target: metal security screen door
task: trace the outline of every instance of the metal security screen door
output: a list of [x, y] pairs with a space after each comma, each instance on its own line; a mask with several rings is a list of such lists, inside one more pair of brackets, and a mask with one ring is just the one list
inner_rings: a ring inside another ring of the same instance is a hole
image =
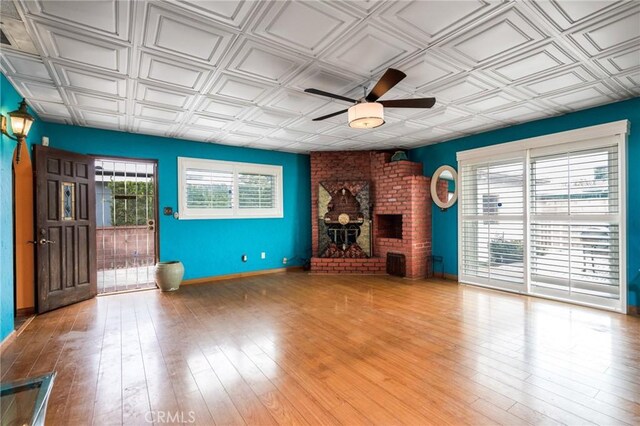
[[626, 312], [625, 217], [625, 173], [626, 121], [593, 127], [593, 132], [583, 131], [563, 132], [554, 140], [553, 136], [511, 143], [458, 153], [461, 188], [459, 226], [459, 276], [461, 282], [568, 301], [581, 304]]
[[97, 233], [98, 293], [106, 293], [155, 287], [154, 278], [154, 267], [157, 257], [156, 240], [156, 163], [151, 161], [97, 158], [95, 164]]

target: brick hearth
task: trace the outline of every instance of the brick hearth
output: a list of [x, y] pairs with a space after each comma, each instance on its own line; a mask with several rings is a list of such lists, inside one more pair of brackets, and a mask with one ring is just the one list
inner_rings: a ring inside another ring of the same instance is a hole
[[[408, 161], [389, 162], [391, 154], [383, 152], [368, 151], [360, 152], [315, 152], [311, 154], [312, 234], [313, 257], [311, 261], [311, 271], [315, 273], [339, 273], [372, 274], [386, 273], [386, 261], [387, 253], [400, 253], [406, 256], [406, 278], [420, 278], [427, 275], [431, 253], [431, 199], [429, 191], [430, 178], [422, 176], [422, 164]], [[373, 257], [366, 259], [328, 258], [318, 258], [318, 231], [318, 188], [321, 181], [368, 180], [371, 184], [373, 211]], [[387, 217], [378, 220], [376, 215], [401, 215], [401, 225], [397, 223], [391, 226], [401, 226], [402, 238], [388, 238], [389, 232], [398, 232], [398, 229], [389, 230], [390, 220], [398, 219]], [[381, 222], [387, 229], [377, 229]]]

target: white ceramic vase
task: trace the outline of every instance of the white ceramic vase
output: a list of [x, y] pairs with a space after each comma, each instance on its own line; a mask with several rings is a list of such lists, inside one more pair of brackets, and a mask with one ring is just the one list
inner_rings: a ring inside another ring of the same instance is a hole
[[181, 261], [168, 261], [164, 262], [157, 262], [155, 269], [155, 282], [162, 291], [173, 291], [178, 290], [184, 275], [184, 267]]

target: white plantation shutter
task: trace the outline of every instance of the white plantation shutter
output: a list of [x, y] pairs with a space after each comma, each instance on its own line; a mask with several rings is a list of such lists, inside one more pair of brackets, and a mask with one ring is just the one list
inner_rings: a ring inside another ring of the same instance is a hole
[[282, 167], [244, 163], [185, 158], [178, 158], [180, 219], [237, 218], [282, 217], [283, 210], [282, 187]]
[[461, 210], [462, 214], [461, 235], [461, 268], [462, 280], [469, 282], [516, 290], [523, 287], [524, 279], [523, 253], [524, 241], [524, 158], [464, 164], [461, 170]]
[[620, 296], [619, 208], [618, 161], [618, 149], [613, 146], [573, 151], [551, 155], [536, 155], [533, 150], [530, 167], [531, 173], [531, 283], [535, 290], [542, 292], [560, 292], [616, 299]]
[[185, 172], [186, 188], [186, 206], [190, 209], [233, 209], [233, 172], [229, 171], [213, 170], [194, 168], [186, 168]]
[[269, 209], [274, 208], [277, 199], [276, 190], [276, 176], [267, 174], [245, 173], [239, 173], [238, 179], [239, 209]]
[[525, 293], [626, 312], [627, 275], [626, 270], [625, 162], [628, 121], [612, 123], [458, 153], [460, 186], [459, 223], [459, 278], [461, 282]]

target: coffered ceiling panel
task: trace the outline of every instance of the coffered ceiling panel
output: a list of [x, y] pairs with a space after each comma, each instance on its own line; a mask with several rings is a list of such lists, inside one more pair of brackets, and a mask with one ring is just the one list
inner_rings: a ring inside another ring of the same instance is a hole
[[405, 41], [394, 34], [386, 32], [376, 26], [365, 22], [351, 31], [349, 35], [336, 44], [332, 52], [326, 56], [326, 60], [339, 67], [351, 70], [365, 76], [369, 76], [379, 73], [394, 64], [400, 61], [419, 50], [418, 45]]
[[182, 109], [173, 109], [160, 107], [146, 104], [139, 102], [135, 104], [135, 115], [141, 117], [156, 120], [172, 122], [176, 122], [181, 120], [183, 116]]
[[30, 100], [40, 100], [60, 103], [63, 102], [58, 89], [53, 84], [27, 80], [23, 79], [19, 79], [9, 76], [8, 78], [16, 89], [26, 98]]
[[582, 86], [586, 86], [595, 81], [597, 78], [582, 65], [578, 65], [571, 68], [556, 72], [543, 78], [534, 79], [529, 83], [523, 82], [521, 87], [532, 92], [536, 95], [546, 95], [555, 92], [570, 90]]
[[116, 130], [125, 130], [125, 124], [126, 118], [122, 115], [113, 114], [102, 112], [92, 111], [84, 109], [73, 108], [79, 118], [79, 122], [86, 126]]
[[486, 116], [500, 121], [510, 122], [527, 121], [536, 119], [542, 117], [549, 112], [550, 108], [542, 108], [529, 102], [523, 102], [517, 105], [513, 105], [508, 108], [499, 109], [491, 112], [485, 113]]
[[[293, 1], [127, 0], [13, 0], [27, 42], [0, 49], [0, 68], [42, 120], [221, 144], [287, 151], [362, 149], [413, 147], [446, 141], [457, 137], [600, 105], [640, 95], [640, 3], [634, 1], [547, 0], [539, 2], [478, 0], [442, 1], [420, 0]], [[431, 110], [386, 108], [384, 125], [371, 131], [348, 128], [346, 113], [318, 122], [313, 118], [350, 108], [350, 103], [303, 92], [311, 87], [351, 98], [360, 99], [390, 66], [406, 73], [407, 77], [381, 98], [386, 100], [434, 96], [438, 100]], [[34, 45], [36, 53], [20, 50], [23, 45]], [[0, 25], [11, 37], [12, 26]]]
[[258, 20], [252, 32], [258, 36], [309, 55], [315, 56], [327, 46], [341, 37], [356, 21], [356, 17], [333, 7], [331, 2], [269, 2], [265, 12]]
[[219, 74], [218, 78], [210, 92], [212, 95], [216, 95], [228, 98], [233, 100], [256, 103], [272, 90], [276, 86], [230, 74]]
[[211, 19], [213, 21], [226, 24], [237, 29], [243, 28], [251, 14], [259, 4], [259, 1], [231, 0], [218, 1], [206, 0], [177, 0], [175, 2], [185, 9], [193, 11]]
[[125, 99], [121, 98], [108, 97], [106, 96], [75, 91], [71, 90], [65, 90], [70, 103], [74, 104], [75, 106], [89, 110], [102, 110], [118, 114], [126, 114], [126, 108]]
[[640, 55], [636, 46], [631, 46], [630, 48], [624, 49], [614, 53], [598, 57], [595, 61], [604, 70], [611, 75], [614, 75], [634, 69], [640, 68]]
[[393, 28], [400, 28], [426, 43], [432, 43], [443, 36], [452, 32], [480, 17], [495, 8], [500, 3], [475, 0], [464, 0], [460, 1], [436, 1], [392, 2], [389, 8], [380, 13], [380, 18], [384, 21], [389, 22]]
[[513, 83], [526, 78], [535, 77], [547, 73], [555, 72], [560, 68], [576, 61], [555, 42], [550, 42], [542, 46], [522, 53], [487, 67], [482, 68], [486, 73], [503, 80], [507, 83]]
[[35, 56], [19, 55], [13, 54], [9, 51], [4, 53], [0, 59], [0, 68], [5, 75], [11, 75], [18, 78], [42, 80], [51, 82], [51, 77], [49, 72], [39, 57]]
[[39, 115], [54, 116], [70, 119], [72, 118], [68, 109], [64, 104], [60, 103], [56, 103], [40, 101], [34, 101], [30, 104]]
[[446, 84], [437, 85], [425, 89], [424, 94], [433, 95], [447, 103], [454, 103], [463, 99], [475, 96], [479, 94], [485, 93], [495, 88], [495, 86], [471, 74], [467, 75]]
[[208, 141], [212, 137], [212, 133], [209, 129], [190, 127], [191, 128], [186, 128], [179, 132], [176, 136], [185, 139], [204, 142]]
[[640, 70], [628, 73], [619, 76], [616, 79], [621, 85], [625, 87], [630, 91], [636, 96], [640, 95]]
[[554, 104], [559, 108], [563, 109], [567, 109], [566, 105], [579, 105], [585, 108], [598, 104], [604, 99], [609, 99], [611, 102], [617, 98], [610, 89], [603, 84], [599, 83], [591, 86], [567, 92], [564, 91], [558, 94], [544, 98], [543, 99]]
[[315, 63], [310, 66], [296, 75], [288, 85], [301, 91], [307, 88], [313, 87], [317, 89], [334, 93], [343, 94], [349, 92], [363, 79], [357, 75], [340, 70], [332, 69], [326, 66]]
[[291, 114], [307, 114], [319, 108], [327, 103], [326, 99], [316, 96], [315, 97], [293, 90], [281, 90], [270, 100], [266, 102], [270, 107]]
[[265, 108], [256, 107], [246, 117], [245, 121], [249, 123], [255, 123], [267, 126], [282, 127], [288, 127], [287, 124], [296, 119], [299, 116]]
[[71, 88], [84, 91], [103, 93], [115, 96], [126, 96], [128, 80], [122, 76], [113, 74], [100, 73], [90, 70], [72, 67], [64, 64], [55, 64], [54, 62], [53, 67], [55, 73], [54, 77], [59, 86]]
[[596, 17], [604, 11], [617, 7], [623, 2], [619, 1], [596, 1], [552, 0], [535, 2], [534, 6], [540, 9], [549, 21], [556, 25], [560, 29], [567, 29], [579, 23]]
[[128, 73], [129, 46], [82, 34], [61, 29], [57, 27], [36, 23], [35, 26], [42, 50], [46, 57], [56, 60], [62, 60], [77, 64], [84, 67], [97, 68], [101, 70], [124, 74]]
[[586, 52], [593, 55], [607, 51], [628, 43], [636, 45], [640, 39], [640, 3], [637, 7], [615, 15], [607, 19], [598, 22], [596, 26], [590, 26], [582, 29], [569, 36], [573, 40]]
[[154, 135], [161, 136], [169, 136], [173, 134], [175, 130], [175, 126], [171, 123], [164, 121], [157, 121], [139, 118], [133, 118], [133, 124], [132, 128], [134, 132]]
[[496, 90], [485, 94], [483, 96], [467, 101], [464, 106], [466, 109], [470, 109], [478, 113], [484, 113], [498, 109], [500, 109], [520, 101], [520, 98], [500, 90]]
[[131, 2], [116, 0], [73, 1], [65, 0], [33, 0], [23, 2], [29, 14], [35, 17], [43, 18], [60, 24], [64, 26], [73, 26], [83, 30], [117, 38], [128, 41], [131, 18]]
[[139, 78], [155, 82], [172, 85], [183, 89], [200, 90], [205, 83], [210, 73], [209, 69], [203, 66], [198, 66], [188, 62], [179, 62], [169, 57], [159, 56], [146, 52], [141, 52]]
[[200, 20], [193, 16], [180, 13], [173, 9], [167, 9], [152, 3], [148, 8], [146, 19], [145, 33], [143, 45], [149, 48], [156, 49], [167, 54], [181, 56], [188, 60], [202, 61], [216, 66], [220, 59], [226, 52], [235, 35], [230, 31], [214, 26], [205, 20]]
[[147, 83], [138, 82], [136, 92], [136, 100], [143, 101], [147, 103], [156, 104], [167, 107], [179, 108], [184, 109], [188, 108], [195, 98], [196, 96], [195, 92], [181, 91], [155, 85], [151, 85]]
[[230, 128], [234, 121], [226, 119], [204, 115], [198, 114], [194, 114], [191, 118], [188, 123], [196, 126], [211, 129], [217, 129]]
[[250, 144], [260, 140], [259, 136], [237, 133], [228, 133], [222, 138], [221, 143], [238, 146], [246, 146]]
[[402, 70], [408, 75], [399, 85], [413, 92], [419, 91], [427, 85], [436, 84], [446, 79], [459, 75], [463, 72], [463, 68], [457, 67], [453, 64], [439, 58], [435, 53], [431, 52], [421, 54], [402, 65]]
[[203, 97], [199, 105], [196, 107], [196, 111], [205, 113], [212, 114], [231, 119], [238, 118], [243, 115], [245, 115], [251, 106], [251, 104], [234, 102], [218, 98], [208, 97]]
[[284, 51], [275, 49], [248, 39], [244, 39], [239, 46], [237, 52], [228, 67], [230, 71], [252, 78], [263, 79], [273, 83], [282, 83], [290, 76], [304, 65], [304, 59], [290, 54]]

